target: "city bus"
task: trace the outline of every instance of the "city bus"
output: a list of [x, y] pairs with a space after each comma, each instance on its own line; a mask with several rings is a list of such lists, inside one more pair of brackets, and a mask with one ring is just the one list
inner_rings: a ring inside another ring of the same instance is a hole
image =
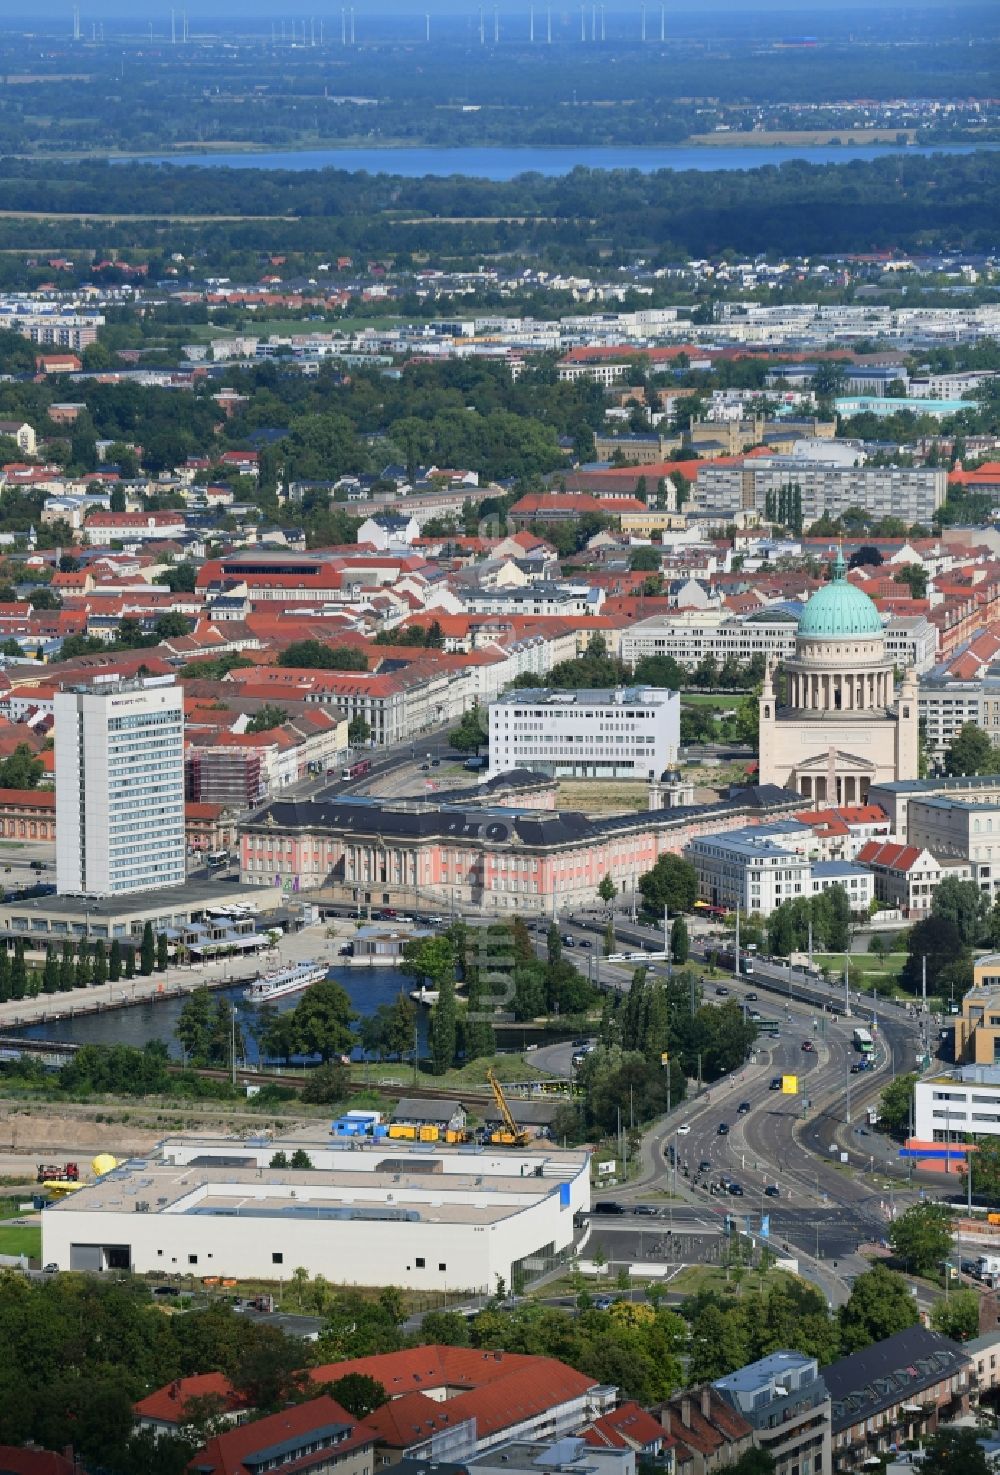
[[874, 1042], [871, 1034], [867, 1029], [861, 1028], [855, 1028], [853, 1032], [853, 1040], [854, 1048], [861, 1054], [865, 1056], [871, 1056], [874, 1052]]

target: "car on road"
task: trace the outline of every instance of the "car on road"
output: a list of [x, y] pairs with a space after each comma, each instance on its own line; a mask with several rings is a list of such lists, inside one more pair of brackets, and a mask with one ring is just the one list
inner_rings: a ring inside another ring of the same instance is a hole
[[34, 871], [40, 872], [46, 870], [48, 866], [47, 862], [40, 860], [31, 860], [29, 863], [29, 868]]
[[594, 1212], [599, 1215], [606, 1215], [620, 1216], [625, 1214], [626, 1210], [621, 1204], [615, 1201], [598, 1201], [594, 1206]]
[[715, 990], [716, 997], [723, 997], [728, 996], [730, 991], [728, 987], [722, 985], [718, 985]]
[[719, 1123], [717, 1130], [717, 1135], [722, 1136], [727, 1136], [729, 1133], [729, 1125], [725, 1123]]
[[698, 1173], [704, 1173], [711, 1172], [713, 1165], [709, 1160], [700, 1160], [698, 1167]]
[[747, 1101], [744, 1101], [739, 1103], [737, 1110], [739, 1115], [744, 1115], [750, 1112], [751, 1108], [751, 1103]]
[[575, 939], [570, 934], [563, 934], [560, 939], [563, 946], [568, 947], [572, 947], [576, 945]]
[[606, 1311], [610, 1309], [614, 1303], [613, 1298], [606, 1296], [601, 1296], [594, 1299], [594, 1309], [601, 1311]]
[[754, 991], [750, 991], [744, 996], [748, 1002], [758, 1002], [758, 994]]
[[681, 1123], [676, 1129], [677, 1135], [687, 1135], [690, 1131], [690, 1125], [687, 1123]]
[[578, 945], [584, 948], [593, 948], [595, 944], [594, 940], [587, 938], [581, 938]]
[[801, 1050], [806, 1053], [816, 1053], [815, 1046], [811, 1040], [807, 1039], [802, 1041]]
[[728, 1185], [728, 1191], [730, 1195], [737, 1196], [744, 1196], [744, 1191], [741, 1185], [736, 1182], [730, 1181]]
[[652, 1217], [657, 1217], [658, 1211], [654, 1205], [646, 1204], [638, 1204], [633, 1207], [633, 1215], [637, 1216]]
[[433, 767], [440, 766], [441, 759], [435, 758], [431, 760], [431, 766]]
[[772, 1198], [776, 1198], [780, 1196], [780, 1191], [777, 1185], [772, 1184], [765, 1187], [764, 1192], [765, 1196]]
[[851, 1074], [863, 1073], [866, 1068], [864, 1063], [859, 1061], [851, 1065], [850, 1070]]
[[590, 1042], [589, 1038], [584, 1037], [573, 1039], [571, 1043], [574, 1048], [580, 1048], [588, 1045]]
[[783, 1083], [782, 1078], [783, 1077], [777, 1076], [771, 1078], [769, 1086], [769, 1091], [781, 1091]]
[[420, 771], [429, 771], [430, 767], [430, 763], [424, 763], [420, 765]]
[[179, 1296], [180, 1292], [178, 1287], [167, 1285], [153, 1287], [151, 1294], [156, 1297], [165, 1298], [170, 1298]]

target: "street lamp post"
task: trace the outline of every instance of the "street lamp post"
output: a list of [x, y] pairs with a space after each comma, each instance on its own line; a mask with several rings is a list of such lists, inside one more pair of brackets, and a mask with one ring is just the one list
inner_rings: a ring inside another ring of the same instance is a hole
[[236, 1027], [237, 1009], [234, 1003], [231, 1008], [231, 1082], [234, 1089], [236, 1085]]

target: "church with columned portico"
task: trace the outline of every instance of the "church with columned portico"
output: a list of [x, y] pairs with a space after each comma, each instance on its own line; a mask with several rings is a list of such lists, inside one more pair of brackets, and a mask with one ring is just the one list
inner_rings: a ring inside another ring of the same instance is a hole
[[766, 673], [760, 700], [760, 743], [759, 782], [798, 791], [808, 803], [826, 806], [865, 803], [871, 785], [919, 776], [917, 687], [912, 670], [906, 673], [897, 691], [893, 661], [886, 656], [883, 622], [872, 600], [847, 580], [843, 554], [838, 553], [830, 581], [807, 601], [797, 632], [794, 656]]

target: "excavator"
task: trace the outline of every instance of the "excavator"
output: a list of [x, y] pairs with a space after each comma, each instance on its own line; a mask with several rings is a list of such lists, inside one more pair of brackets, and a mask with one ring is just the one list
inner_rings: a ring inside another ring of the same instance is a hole
[[490, 1145], [503, 1145], [523, 1147], [530, 1141], [529, 1133], [517, 1125], [510, 1110], [502, 1087], [492, 1069], [488, 1068], [486, 1073], [503, 1125], [490, 1133], [489, 1139]]

